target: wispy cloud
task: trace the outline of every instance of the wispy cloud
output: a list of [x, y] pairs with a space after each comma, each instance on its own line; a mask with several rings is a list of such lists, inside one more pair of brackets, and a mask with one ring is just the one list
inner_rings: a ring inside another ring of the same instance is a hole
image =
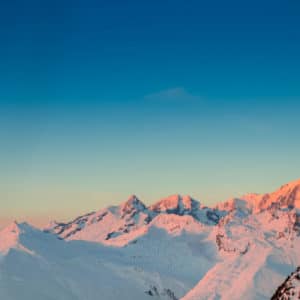
[[177, 88], [172, 88], [160, 91], [156, 93], [149, 94], [145, 96], [144, 97], [145, 100], [150, 101], [158, 101], [175, 102], [192, 101], [196, 101], [200, 99], [200, 97], [192, 94], [188, 92], [185, 88], [179, 87], [175, 87]]

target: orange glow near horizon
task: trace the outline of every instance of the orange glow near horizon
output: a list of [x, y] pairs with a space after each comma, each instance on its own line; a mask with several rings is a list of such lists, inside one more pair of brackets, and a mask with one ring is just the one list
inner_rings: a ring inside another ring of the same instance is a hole
[[50, 213], [46, 215], [45, 214], [37, 215], [23, 215], [19, 214], [15, 217], [9, 217], [0, 215], [0, 229], [6, 226], [15, 221], [19, 223], [26, 222], [38, 228], [43, 228], [47, 225], [52, 221], [61, 221], [63, 222], [69, 219], [71, 220], [73, 216], [69, 216], [55, 213]]

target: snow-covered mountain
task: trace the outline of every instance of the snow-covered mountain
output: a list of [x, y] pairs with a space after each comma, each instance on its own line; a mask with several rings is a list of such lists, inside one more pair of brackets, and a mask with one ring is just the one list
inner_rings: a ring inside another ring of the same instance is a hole
[[[275, 192], [263, 195], [249, 194], [243, 197], [231, 199], [212, 208], [204, 206], [190, 196], [173, 195], [163, 199], [147, 207], [136, 196], [132, 196], [120, 205], [110, 207], [78, 217], [67, 223], [54, 222], [42, 231], [27, 224], [12, 223], [0, 232], [0, 299], [14, 300], [25, 299], [98, 299], [100, 294], [102, 299], [181, 299], [185, 300], [218, 299], [270, 299], [274, 293], [280, 295], [285, 278], [300, 265], [300, 201], [300, 180], [282, 186]], [[295, 287], [298, 279], [296, 275], [291, 278]], [[284, 293], [288, 296], [288, 288], [284, 288]]]
[[300, 262], [299, 250], [300, 248], [300, 243], [297, 219], [295, 209], [285, 210], [278, 209], [276, 210], [271, 209], [255, 214], [247, 215], [242, 211], [235, 211], [225, 217], [212, 232], [212, 238], [215, 237], [221, 259], [199, 282], [183, 299], [185, 300], [202, 299], [269, 299], [279, 284]]
[[[25, 223], [21, 224], [13, 223], [3, 230], [0, 234], [1, 251], [0, 256], [0, 299], [11, 300], [53, 299], [58, 300], [89, 299], [128, 299], [137, 300], [157, 299], [174, 300], [180, 298], [197, 283], [199, 276], [203, 276], [214, 264], [217, 259], [217, 252], [214, 247], [214, 243], [207, 239], [209, 232], [195, 228], [199, 224], [194, 224], [190, 216], [184, 216], [179, 220], [180, 216], [168, 215], [167, 218], [170, 223], [179, 223], [183, 226], [191, 226], [191, 233], [168, 232], [163, 229], [167, 220], [158, 218], [145, 235], [123, 247], [112, 247], [101, 244], [82, 241], [67, 241], [52, 234], [36, 229]], [[202, 247], [206, 251], [201, 251]]]
[[84, 240], [103, 243], [110, 245], [122, 246], [138, 236], [145, 234], [152, 224], [164, 220], [169, 220], [171, 215], [181, 216], [176, 223], [167, 221], [170, 227], [168, 230], [169, 232], [174, 225], [179, 225], [182, 221], [187, 219], [186, 216], [190, 216], [189, 220], [198, 226], [203, 225], [213, 225], [217, 224], [224, 213], [212, 208], [202, 207], [199, 202], [188, 196], [173, 195], [163, 199], [148, 207], [144, 204], [134, 195], [119, 206], [113, 206], [81, 216], [67, 223], [60, 223], [52, 222], [45, 230], [55, 233], [61, 238], [69, 240]]
[[216, 209], [229, 211], [233, 209], [238, 208], [251, 212], [259, 212], [266, 209], [272, 207], [270, 206], [275, 205], [281, 208], [294, 207], [300, 209], [300, 180], [297, 180], [286, 184], [282, 186], [277, 190], [271, 193], [263, 194], [258, 194], [250, 193], [252, 194], [247, 194], [239, 198], [233, 198], [226, 201], [217, 205]]

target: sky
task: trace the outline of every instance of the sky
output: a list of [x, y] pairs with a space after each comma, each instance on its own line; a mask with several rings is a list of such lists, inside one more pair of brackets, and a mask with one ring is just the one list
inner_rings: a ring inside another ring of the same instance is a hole
[[233, 1], [185, 1], [181, 0], [165, 1], [56, 1], [14, 1], [0, 2], [0, 225], [14, 219], [40, 224], [51, 219], [65, 220], [86, 212], [122, 202], [134, 193], [147, 204], [171, 194], [189, 194], [208, 205], [249, 192], [270, 192], [284, 183], [300, 178], [300, 140], [299, 136], [300, 90], [300, 6], [299, 0]]

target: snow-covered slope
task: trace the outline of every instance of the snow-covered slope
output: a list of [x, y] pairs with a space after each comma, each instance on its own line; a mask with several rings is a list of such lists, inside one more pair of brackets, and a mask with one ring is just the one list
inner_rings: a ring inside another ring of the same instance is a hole
[[143, 203], [135, 196], [131, 196], [127, 201], [118, 206], [114, 206], [103, 209], [97, 212], [93, 212], [77, 218], [68, 223], [53, 223], [46, 229], [57, 234], [62, 238], [70, 240], [76, 239], [77, 240], [86, 240], [99, 242], [103, 242], [127, 233], [137, 228], [142, 225], [150, 222], [152, 218], [152, 214], [148, 211]]
[[255, 214], [247, 215], [240, 211], [235, 211], [225, 217], [214, 229], [211, 235], [215, 237], [219, 252], [222, 260], [215, 265], [183, 299], [185, 300], [208, 299], [258, 299], [269, 299], [278, 285], [300, 262], [300, 258], [299, 254], [300, 244], [299, 233], [297, 227], [296, 209], [284, 210], [277, 209], [276, 211], [272, 210], [268, 210]]
[[[212, 242], [208, 238], [208, 230], [197, 234], [177, 231], [175, 235], [171, 235], [162, 228], [164, 224], [162, 220], [157, 219], [157, 224], [152, 226], [145, 235], [122, 248], [110, 247], [95, 243], [80, 241], [65, 241], [50, 233], [43, 232], [28, 225], [15, 223], [6, 228], [0, 235], [1, 252], [0, 267], [0, 299], [11, 300], [53, 299], [57, 300], [80, 299], [126, 299], [135, 300], [158, 299], [175, 300], [181, 297], [196, 284], [199, 277], [204, 275], [216, 262], [218, 254]], [[187, 220], [179, 222], [190, 223], [190, 216], [186, 216]], [[202, 253], [202, 248], [207, 250]]]
[[[283, 289], [282, 283], [288, 275], [300, 265], [300, 223], [299, 192], [300, 180], [282, 186], [278, 191], [265, 195], [249, 194], [240, 198], [234, 198], [213, 208], [204, 206], [189, 196], [174, 195], [160, 200], [147, 208], [135, 195], [118, 206], [113, 206], [81, 216], [67, 223], [52, 223], [43, 232], [26, 224], [13, 223], [0, 232], [0, 299], [14, 300], [35, 299], [98, 299], [100, 294], [102, 299], [142, 299], [162, 299], [203, 300], [214, 299], [237, 300], [241, 299], [250, 300], [270, 299], [280, 285], [276, 295]], [[298, 293], [297, 275], [290, 277], [295, 293]], [[289, 287], [284, 290], [285, 296]]]

